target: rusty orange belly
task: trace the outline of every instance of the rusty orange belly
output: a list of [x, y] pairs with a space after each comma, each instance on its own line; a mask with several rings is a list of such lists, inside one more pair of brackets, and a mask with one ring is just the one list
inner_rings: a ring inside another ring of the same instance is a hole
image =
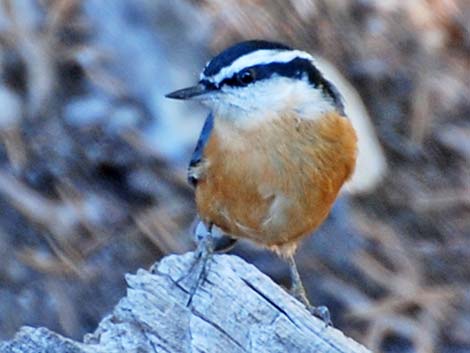
[[238, 132], [223, 130], [230, 128], [222, 123], [216, 124], [204, 152], [204, 161], [196, 191], [196, 202], [199, 214], [204, 221], [213, 223], [232, 236], [240, 238], [248, 238], [262, 245], [273, 248], [292, 247], [303, 237], [314, 231], [326, 218], [341, 187], [353, 172], [356, 158], [356, 136], [349, 120], [335, 113], [331, 113], [317, 120], [297, 120], [286, 116], [249, 131]]

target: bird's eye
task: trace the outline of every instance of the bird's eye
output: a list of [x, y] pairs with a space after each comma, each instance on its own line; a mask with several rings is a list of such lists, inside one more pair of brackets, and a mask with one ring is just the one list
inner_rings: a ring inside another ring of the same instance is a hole
[[255, 73], [254, 69], [247, 69], [242, 71], [237, 75], [237, 79], [240, 84], [244, 86], [245, 86], [251, 83], [255, 80]]

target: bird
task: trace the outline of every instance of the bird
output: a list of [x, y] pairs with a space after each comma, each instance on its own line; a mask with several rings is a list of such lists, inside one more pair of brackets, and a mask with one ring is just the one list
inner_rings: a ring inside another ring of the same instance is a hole
[[357, 138], [354, 128], [345, 113], [342, 98], [334, 84], [326, 79], [315, 65], [315, 58], [307, 52], [277, 42], [262, 40], [248, 40], [232, 45], [215, 56], [205, 66], [196, 85], [169, 93], [165, 96], [173, 99], [198, 101], [210, 109], [189, 164], [188, 179], [195, 189], [195, 201], [199, 217], [209, 236], [202, 241], [205, 254], [213, 253], [214, 247], [210, 235], [215, 227], [225, 234], [225, 247], [232, 246], [238, 239], [247, 239], [276, 253], [290, 265], [291, 293], [315, 315], [331, 324], [329, 310], [323, 306], [315, 307], [310, 304], [300, 277], [294, 256], [303, 239], [314, 232], [327, 217], [343, 185], [353, 174], [357, 156]]

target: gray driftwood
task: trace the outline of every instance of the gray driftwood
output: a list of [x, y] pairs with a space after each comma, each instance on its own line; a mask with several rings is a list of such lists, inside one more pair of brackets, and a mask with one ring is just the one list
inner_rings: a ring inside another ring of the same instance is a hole
[[175, 353], [194, 352], [235, 353], [248, 352], [265, 353], [290, 352], [321, 353], [325, 352], [340, 353], [371, 353], [367, 349], [335, 329], [324, 325], [321, 321], [310, 315], [301, 304], [253, 266], [234, 256], [217, 254], [210, 263], [207, 279], [198, 289], [190, 306], [186, 306], [188, 299], [188, 292], [194, 282], [194, 277], [187, 274], [194, 258], [192, 253], [176, 255], [166, 257], [149, 271], [140, 270], [134, 275], [126, 275], [128, 285], [127, 296], [120, 301], [111, 314], [104, 318], [94, 333], [86, 335], [83, 343], [72, 341], [43, 328], [23, 327], [12, 341], [0, 343], [0, 352], [5, 353], [15, 352], [28, 353], [55, 352], [59, 353], [118, 352], [154, 352]]

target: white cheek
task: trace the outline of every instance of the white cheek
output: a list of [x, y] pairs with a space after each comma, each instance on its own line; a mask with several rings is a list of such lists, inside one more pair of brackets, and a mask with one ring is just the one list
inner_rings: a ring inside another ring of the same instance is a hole
[[277, 83], [268, 81], [261, 81], [247, 87], [233, 88], [226, 88], [220, 96], [220, 100], [215, 108], [217, 109], [217, 115], [234, 121], [241, 124], [250, 123], [255, 123], [260, 120], [265, 120], [268, 115], [272, 115], [277, 112], [282, 110], [287, 101], [292, 89], [291, 85], [276, 80]]
[[334, 102], [330, 99], [324, 96], [320, 89], [311, 89], [307, 95], [305, 91], [300, 91], [304, 96], [300, 98], [294, 109], [301, 119], [313, 120], [331, 111], [335, 110]]

